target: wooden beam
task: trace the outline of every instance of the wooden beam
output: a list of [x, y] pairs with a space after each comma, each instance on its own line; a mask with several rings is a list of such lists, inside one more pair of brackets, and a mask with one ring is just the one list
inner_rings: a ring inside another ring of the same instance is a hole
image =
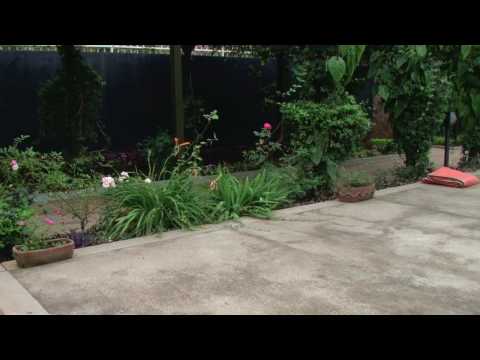
[[171, 74], [172, 85], [173, 111], [175, 123], [175, 133], [177, 138], [183, 140], [185, 135], [184, 109], [183, 86], [182, 56], [182, 49], [180, 45], [172, 45], [170, 48]]

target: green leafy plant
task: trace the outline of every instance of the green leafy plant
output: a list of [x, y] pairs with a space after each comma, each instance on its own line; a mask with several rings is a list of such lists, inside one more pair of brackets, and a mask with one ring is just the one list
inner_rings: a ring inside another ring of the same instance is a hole
[[13, 145], [0, 149], [0, 181], [11, 186], [27, 188], [31, 193], [36, 191], [45, 192], [61, 190], [66, 189], [72, 180], [65, 172], [65, 162], [62, 155], [57, 152], [42, 153], [31, 147], [22, 148], [23, 143], [30, 138], [28, 136], [22, 136], [14, 140]]
[[337, 188], [351, 188], [362, 187], [374, 184], [375, 181], [373, 177], [367, 173], [359, 171], [350, 171], [342, 170], [344, 171], [339, 171], [337, 184]]
[[385, 155], [392, 154], [396, 153], [397, 149], [396, 148], [395, 142], [391, 139], [371, 139], [371, 143], [375, 150], [376, 150], [380, 153]]
[[205, 139], [205, 135], [213, 123], [219, 120], [219, 115], [217, 110], [215, 110], [210, 113], [203, 115], [204, 123], [204, 127], [193, 142], [183, 141], [183, 142], [179, 139], [175, 139], [175, 145], [173, 154], [176, 159], [175, 171], [180, 172], [187, 172], [191, 175], [198, 176], [201, 174], [203, 163], [203, 159], [201, 153], [204, 147], [211, 145], [218, 140], [214, 132], [212, 137]]
[[30, 199], [22, 192], [13, 192], [0, 185], [0, 251], [3, 250], [9, 253], [12, 246], [22, 243], [27, 236], [25, 228], [26, 222], [30, 220], [34, 214], [34, 212], [30, 205]]
[[244, 159], [249, 166], [247, 167], [256, 169], [260, 167], [266, 163], [273, 160], [276, 154], [280, 153], [282, 149], [281, 144], [277, 142], [272, 140], [272, 127], [269, 123], [265, 123], [263, 128], [259, 131], [254, 131], [254, 134], [258, 139], [255, 146], [255, 149], [243, 152]]
[[334, 188], [337, 164], [349, 158], [356, 149], [360, 141], [369, 130], [370, 122], [366, 113], [353, 97], [344, 93], [333, 96], [326, 101], [319, 103], [304, 101], [283, 104], [281, 110], [287, 125], [289, 151], [283, 160], [289, 165], [297, 167], [299, 174], [299, 180], [305, 185], [305, 196], [309, 195], [314, 196], [319, 191], [329, 191]]
[[107, 203], [101, 224], [105, 238], [110, 241], [143, 236], [158, 233], [171, 229], [188, 228], [208, 222], [208, 218], [205, 208], [205, 201], [200, 192], [194, 190], [192, 179], [187, 174], [175, 173], [164, 183], [147, 183], [133, 179], [107, 191], [105, 197]]
[[138, 150], [143, 156], [146, 159], [152, 163], [160, 165], [165, 161], [172, 152], [174, 144], [172, 140], [172, 136], [169, 135], [169, 133], [163, 130], [159, 130], [155, 136], [146, 139], [137, 145]]
[[451, 77], [442, 70], [442, 63], [426, 45], [392, 45], [383, 47], [374, 52], [371, 58], [371, 77], [376, 81], [377, 93], [384, 100], [385, 108], [389, 113], [393, 125], [394, 139], [399, 149], [405, 154], [407, 167], [419, 167], [418, 173], [425, 172], [429, 165], [428, 155], [432, 144], [435, 132], [451, 108], [452, 88]]
[[252, 179], [248, 178], [242, 181], [223, 169], [221, 169], [217, 178], [210, 184], [211, 194], [211, 210], [214, 218], [219, 221], [237, 219], [242, 216], [250, 216], [260, 218], [270, 218], [273, 210], [288, 202], [290, 191], [280, 177], [274, 176], [268, 173], [265, 169]]

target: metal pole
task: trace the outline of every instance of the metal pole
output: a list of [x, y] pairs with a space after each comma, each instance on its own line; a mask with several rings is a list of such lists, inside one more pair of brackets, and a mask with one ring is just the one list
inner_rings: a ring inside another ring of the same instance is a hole
[[171, 60], [171, 72], [173, 96], [173, 106], [176, 131], [176, 137], [182, 140], [184, 139], [184, 111], [183, 88], [182, 54], [181, 46], [177, 45], [172, 45], [170, 54]]
[[450, 120], [450, 116], [447, 116], [445, 122], [445, 138], [444, 151], [445, 149], [444, 158], [444, 165], [445, 167], [449, 167], [449, 150], [450, 152], [449, 145], [449, 136]]

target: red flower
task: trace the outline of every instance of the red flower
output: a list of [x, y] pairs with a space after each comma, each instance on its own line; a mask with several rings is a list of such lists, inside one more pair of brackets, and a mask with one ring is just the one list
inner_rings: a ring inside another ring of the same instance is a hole
[[263, 127], [264, 129], [268, 130], [272, 130], [272, 125], [270, 123], [266, 122]]

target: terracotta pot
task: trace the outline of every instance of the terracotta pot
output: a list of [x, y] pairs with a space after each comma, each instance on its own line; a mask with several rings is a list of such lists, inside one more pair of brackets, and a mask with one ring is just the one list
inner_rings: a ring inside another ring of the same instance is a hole
[[338, 200], [342, 202], [350, 202], [350, 203], [363, 201], [368, 200], [372, 198], [375, 192], [375, 184], [365, 186], [361, 187], [342, 187], [338, 189], [337, 196]]
[[65, 243], [60, 246], [44, 249], [24, 252], [19, 250], [18, 246], [13, 246], [13, 255], [17, 263], [20, 268], [26, 268], [48, 264], [73, 258], [73, 256], [75, 245], [73, 241], [69, 239], [58, 239], [47, 241], [47, 243], [62, 241]]

